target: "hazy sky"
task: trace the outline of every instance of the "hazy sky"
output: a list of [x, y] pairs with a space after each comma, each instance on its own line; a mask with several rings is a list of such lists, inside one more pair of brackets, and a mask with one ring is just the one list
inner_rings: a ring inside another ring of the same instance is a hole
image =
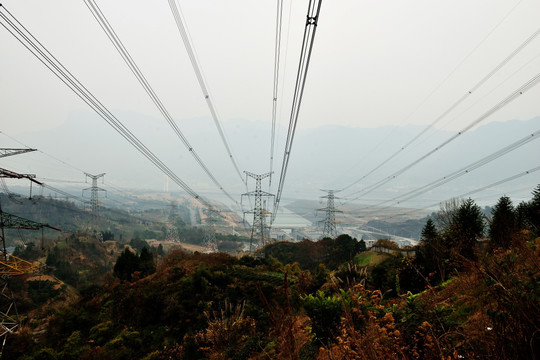
[[[341, 125], [362, 128], [371, 128], [387, 125], [428, 125], [469, 90], [539, 28], [540, 0], [375, 1], [327, 0], [323, 3], [298, 126], [300, 131], [325, 125]], [[230, 0], [191, 0], [180, 2], [197, 54], [226, 133], [233, 120], [243, 119], [264, 124], [267, 133], [253, 134], [265, 148], [269, 144], [272, 97], [276, 1]], [[143, 138], [147, 129], [166, 138], [172, 132], [107, 38], [82, 0], [25, 1], [3, 0], [3, 5], [22, 23], [114, 114], [134, 114], [138, 122], [127, 116], [119, 119]], [[176, 26], [167, 1], [96, 1], [154, 89], [181, 129], [187, 128], [186, 134], [214, 126]], [[4, 29], [0, 26], [0, 100], [0, 130], [17, 138], [28, 132], [60, 128], [83, 112], [88, 113], [88, 107], [50, 72]], [[540, 71], [540, 36], [437, 125], [444, 130], [461, 130]], [[284, 143], [308, 1], [285, 1], [281, 74], [278, 147]], [[540, 115], [540, 84], [485, 121], [527, 120]], [[78, 127], [81, 133], [73, 133], [73, 142], [89, 128], [114, 132], [101, 118], [84, 115]], [[268, 158], [240, 164], [243, 170], [264, 172]], [[195, 189], [212, 187], [190, 173], [185, 175]], [[85, 170], [101, 173], [97, 163], [76, 163]], [[186, 150], [174, 143], [179, 158], [190, 161]], [[223, 149], [217, 138], [211, 142], [221, 157]], [[279, 169], [282, 149], [278, 148], [275, 169]], [[98, 139], [85, 139], [84, 143], [105, 145]], [[61, 159], [69, 158], [69, 149], [64, 153], [53, 153]], [[45, 141], [39, 149], [50, 153]], [[146, 139], [150, 146], [160, 139]], [[241, 187], [232, 191], [238, 194], [243, 191]]]

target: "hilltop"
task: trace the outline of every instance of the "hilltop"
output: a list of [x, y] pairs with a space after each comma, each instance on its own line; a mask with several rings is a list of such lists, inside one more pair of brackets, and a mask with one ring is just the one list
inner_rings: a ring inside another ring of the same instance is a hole
[[[440, 355], [454, 357], [511, 359], [520, 354], [526, 359], [530, 354], [528, 345], [523, 343], [534, 327], [530, 322], [538, 313], [538, 294], [527, 290], [539, 274], [535, 264], [540, 250], [540, 239], [536, 239], [528, 246], [498, 253], [482, 262], [482, 267], [472, 266], [444, 283], [415, 294], [401, 292], [398, 297], [373, 289], [374, 272], [386, 263], [400, 260], [386, 255], [370, 268], [369, 276], [354, 265], [339, 266], [335, 273], [321, 268], [312, 273], [294, 264], [284, 265], [272, 259], [236, 258], [223, 254], [188, 254], [176, 251], [165, 258], [152, 275], [123, 282], [109, 278], [102, 287], [93, 287], [84, 291], [77, 300], [51, 310], [51, 316], [34, 312], [31, 321], [9, 340], [6, 354], [9, 358], [40, 359], [85, 359], [99, 357], [105, 359], [312, 359], [415, 359], [439, 359]], [[338, 282], [348, 274], [347, 282]], [[49, 290], [50, 295], [60, 297]]]
[[[98, 241], [93, 234], [76, 233], [41, 250], [34, 246], [18, 247], [17, 256], [43, 262], [49, 267], [43, 276], [28, 275], [13, 279], [12, 285], [24, 319], [17, 333], [9, 336], [4, 355], [11, 359], [140, 359], [149, 360], [182, 359], [318, 359], [460, 359], [534, 359], [540, 351], [537, 320], [540, 316], [539, 261], [540, 257], [540, 189], [539, 185], [533, 192], [532, 200], [514, 206], [509, 198], [503, 196], [493, 208], [491, 222], [486, 225], [481, 208], [470, 199], [455, 204], [454, 208], [427, 220], [421, 234], [422, 241], [404, 257], [395, 244], [381, 238], [372, 250], [367, 250], [363, 241], [344, 235], [315, 242], [307, 240], [298, 243], [276, 242], [268, 244], [253, 255], [233, 256], [223, 253], [207, 254], [170, 249], [167, 254], [159, 241], [149, 243], [136, 237], [124, 242], [114, 240]], [[191, 232], [195, 239], [203, 234]]]

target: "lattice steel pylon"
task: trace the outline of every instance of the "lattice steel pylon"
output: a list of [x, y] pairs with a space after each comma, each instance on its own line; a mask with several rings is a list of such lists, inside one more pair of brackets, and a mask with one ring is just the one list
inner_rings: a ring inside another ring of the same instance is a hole
[[218, 211], [213, 209], [208, 209], [205, 211], [206, 215], [206, 221], [205, 219], [206, 224], [204, 228], [204, 240], [203, 244], [205, 253], [215, 253], [219, 251], [218, 248], [217, 241], [215, 233], [215, 224], [217, 221]]
[[[27, 261], [18, 258], [7, 253], [4, 228], [29, 229], [33, 230], [48, 227], [59, 230], [48, 225], [39, 223], [3, 212], [0, 201], [0, 307], [0, 357], [1, 359], [8, 334], [12, 334], [17, 328], [20, 322], [15, 302], [14, 296], [9, 285], [9, 281], [10, 277], [33, 272], [39, 268], [39, 266]], [[6, 169], [0, 168], [0, 178], [5, 178], [26, 179], [30, 180], [30, 184], [35, 183], [39, 185], [44, 185], [35, 179], [36, 176], [31, 174], [20, 174]], [[31, 149], [26, 150], [22, 149], [2, 149], [0, 157], [5, 157], [35, 150]]]
[[321, 197], [322, 199], [327, 198], [327, 204], [325, 208], [317, 209], [317, 211], [325, 211], [325, 220], [319, 221], [324, 223], [324, 225], [322, 238], [336, 238], [337, 234], [335, 214], [337, 212], [343, 212], [335, 209], [334, 200], [338, 198], [334, 194], [339, 191], [331, 190], [320, 190], [327, 193], [327, 195]]
[[167, 231], [166, 238], [167, 241], [171, 241], [178, 242], [180, 241], [178, 233], [177, 223], [178, 213], [178, 205], [176, 201], [171, 201], [169, 213], [167, 221], [165, 226]]
[[14, 296], [9, 285], [9, 279], [14, 276], [18, 276], [38, 271], [41, 266], [8, 254], [6, 248], [5, 233], [4, 228], [17, 229], [37, 230], [47, 227], [59, 231], [61, 230], [50, 226], [51, 225], [36, 222], [7, 213], [3, 212], [2, 208], [0, 203], [0, 267], [0, 337], [1, 341], [0, 350], [0, 357], [1, 359], [6, 340], [8, 335], [15, 332], [20, 323]]
[[104, 173], [97, 175], [93, 175], [85, 172], [86, 177], [89, 178], [88, 177], [92, 179], [92, 186], [88, 188], [83, 189], [83, 193], [84, 195], [84, 191], [89, 190], [91, 191], [91, 197], [90, 201], [92, 213], [94, 218], [98, 217], [99, 211], [99, 205], [98, 192], [101, 191], [107, 191], [104, 189], [102, 189], [97, 186], [97, 180], [100, 178], [104, 177], [105, 173]]
[[3, 212], [0, 203], [0, 235], [1, 239], [0, 260], [0, 338], [2, 342], [0, 346], [0, 359], [2, 356], [3, 348], [5, 344], [7, 336], [15, 332], [20, 323], [14, 296], [9, 285], [9, 279], [14, 276], [18, 276], [38, 271], [41, 266], [8, 254], [6, 248], [5, 235], [4, 228], [37, 230], [46, 227], [59, 231], [61, 230], [48, 225], [36, 222]]
[[[252, 210], [244, 212], [244, 216], [248, 213], [253, 213], [252, 231], [251, 232], [249, 252], [253, 251], [254, 246], [262, 248], [265, 243], [265, 238], [269, 236], [271, 226], [267, 225], [266, 218], [271, 213], [264, 208], [262, 198], [264, 197], [271, 198], [275, 197], [275, 195], [262, 190], [261, 184], [262, 180], [270, 176], [273, 173], [269, 172], [264, 174], [255, 174], [250, 172], [244, 171], [246, 175], [246, 184], [248, 176], [256, 179], [256, 190], [241, 195], [241, 203], [244, 196], [254, 196], [254, 206]], [[256, 244], [253, 244], [255, 240]]]

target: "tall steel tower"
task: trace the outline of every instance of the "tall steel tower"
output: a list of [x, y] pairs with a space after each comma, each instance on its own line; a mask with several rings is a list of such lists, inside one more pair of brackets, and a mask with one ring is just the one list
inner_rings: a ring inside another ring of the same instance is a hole
[[213, 253], [218, 252], [218, 248], [217, 241], [215, 233], [215, 224], [217, 221], [218, 211], [213, 209], [208, 209], [206, 212], [206, 220], [205, 218], [206, 225], [204, 228], [204, 248], [206, 253]]
[[335, 190], [321, 190], [328, 194], [324, 196], [321, 196], [322, 199], [327, 198], [327, 204], [325, 208], [317, 209], [317, 211], [325, 211], [325, 220], [319, 222], [324, 222], [323, 234], [322, 237], [325, 238], [327, 237], [334, 238], [338, 235], [336, 227], [337, 221], [336, 223], [335, 214], [337, 212], [343, 212], [335, 209], [334, 200], [338, 198], [335, 197]]
[[34, 230], [42, 229], [46, 227], [59, 231], [61, 230], [46, 224], [40, 223], [14, 215], [3, 212], [0, 204], [0, 303], [0, 358], [1, 358], [7, 336], [13, 334], [20, 325], [20, 320], [16, 305], [14, 296], [10, 286], [10, 278], [32, 273], [39, 271], [39, 266], [29, 261], [8, 254], [6, 247], [6, 239], [4, 229], [16, 229], [20, 231], [21, 229]]
[[89, 190], [91, 191], [91, 201], [90, 199], [91, 209], [94, 217], [98, 216], [99, 207], [98, 194], [99, 191], [107, 191], [104, 189], [102, 189], [97, 186], [97, 180], [105, 175], [105, 173], [100, 174], [98, 175], [94, 175], [87, 173], [85, 173], [86, 177], [88, 178], [88, 177], [92, 179], [92, 186], [82, 190], [84, 195], [84, 191]]
[[[15, 332], [20, 323], [20, 319], [17, 310], [13, 293], [10, 286], [10, 277], [31, 273], [39, 269], [37, 265], [32, 263], [8, 254], [6, 246], [6, 239], [4, 229], [20, 229], [37, 230], [46, 227], [59, 231], [61, 230], [45, 224], [39, 223], [14, 215], [3, 212], [0, 202], [0, 309], [0, 357], [1, 359], [7, 336]], [[40, 185], [44, 184], [34, 179], [37, 176], [30, 174], [20, 174], [6, 169], [0, 168], [0, 178], [12, 178], [21, 179], [26, 178], [32, 183]], [[0, 157], [3, 157], [28, 151], [20, 151], [17, 149], [0, 149]], [[43, 233], [42, 235], [42, 249], [43, 247]], [[35, 151], [31, 149], [29, 151]]]
[[264, 174], [254, 174], [250, 172], [244, 171], [246, 175], [246, 184], [248, 176], [256, 179], [256, 190], [241, 195], [241, 203], [244, 196], [252, 196], [255, 198], [254, 202], [254, 206], [252, 210], [244, 212], [244, 217], [246, 213], [253, 213], [253, 218], [250, 242], [250, 252], [254, 249], [254, 245], [262, 248], [265, 243], [265, 237], [268, 237], [270, 227], [266, 221], [266, 216], [271, 213], [264, 208], [262, 198], [274, 197], [275, 195], [262, 190], [261, 184], [262, 180], [270, 176], [273, 173], [269, 172]]

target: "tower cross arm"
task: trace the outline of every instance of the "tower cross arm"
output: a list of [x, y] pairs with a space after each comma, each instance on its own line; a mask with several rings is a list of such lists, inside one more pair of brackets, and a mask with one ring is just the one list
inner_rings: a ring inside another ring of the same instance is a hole
[[270, 172], [263, 174], [255, 174], [251, 172], [245, 171], [244, 172], [246, 175], [246, 179], [248, 176], [253, 178], [257, 180], [261, 180], [267, 177], [272, 176], [270, 175], [274, 172]]
[[328, 207], [324, 208], [316, 209], [316, 211], [331, 211], [337, 213], [343, 213], [343, 211], [342, 210], [338, 210], [334, 208], [329, 208]]
[[16, 155], [29, 152], [37, 151], [37, 149], [26, 148], [22, 149], [8, 148], [0, 148], [0, 158]]
[[61, 229], [52, 226], [44, 223], [40, 223], [11, 214], [4, 212], [0, 212], [0, 225], [4, 228], [14, 229], [18, 229], [37, 230], [43, 228], [49, 228], [57, 231], [61, 231]]
[[32, 174], [20, 174], [13, 171], [2, 168], [0, 168], [0, 178], [14, 178], [21, 179], [25, 178], [39, 185], [43, 185], [43, 183], [39, 181], [35, 180], [36, 175]]
[[102, 173], [97, 175], [93, 175], [89, 173], [84, 172], [86, 173], [85, 174], [86, 176], [91, 178], [93, 179], [97, 179], [105, 175], [107, 173]]
[[273, 194], [260, 190], [254, 190], [256, 191], [251, 191], [243, 194], [240, 196], [253, 196], [258, 195], [268, 197], [275, 197], [275, 194]]
[[108, 190], [97, 187], [87, 187], [89, 188], [84, 188], [83, 191], [91, 190], [100, 191], [106, 191]]

